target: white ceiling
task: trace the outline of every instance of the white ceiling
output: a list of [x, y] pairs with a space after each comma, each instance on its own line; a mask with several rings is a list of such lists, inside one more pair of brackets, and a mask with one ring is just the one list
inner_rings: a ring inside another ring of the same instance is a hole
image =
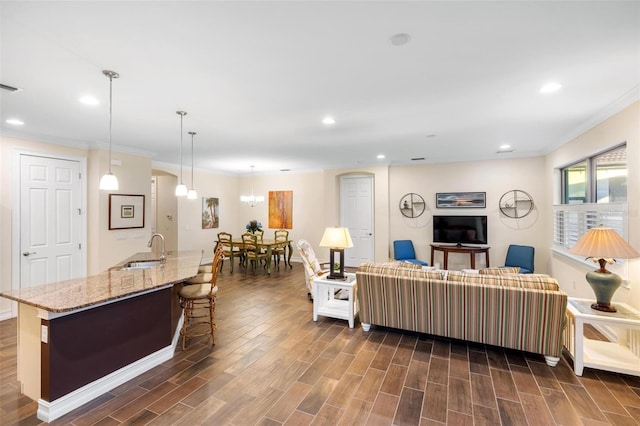
[[[284, 168], [299, 171], [378, 164], [409, 164], [414, 157], [425, 157], [427, 163], [541, 155], [574, 137], [608, 113], [639, 98], [640, 70], [640, 1], [517, 1], [482, 2], [379, 1], [93, 2], [13, 2], [1, 1], [1, 83], [24, 89], [15, 93], [0, 91], [3, 134], [57, 143], [107, 148], [109, 80], [101, 70], [117, 70], [121, 78], [113, 82], [113, 149], [145, 153], [160, 163], [179, 164], [180, 122], [176, 110], [184, 110], [184, 165], [190, 166], [190, 138], [185, 132], [195, 130], [195, 168], [245, 175], [253, 163], [257, 173], [270, 173]], [[558, 81], [564, 87], [555, 94], [541, 94], [538, 89], [548, 81]], [[394, 47], [388, 38], [397, 33], [409, 33], [411, 43]], [[97, 96], [101, 105], [89, 107], [77, 100], [86, 94]], [[496, 154], [500, 144], [511, 144], [514, 152]], [[4, 122], [9, 118], [19, 118], [26, 123], [18, 127]], [[320, 122], [328, 114], [337, 122], [329, 128]]]

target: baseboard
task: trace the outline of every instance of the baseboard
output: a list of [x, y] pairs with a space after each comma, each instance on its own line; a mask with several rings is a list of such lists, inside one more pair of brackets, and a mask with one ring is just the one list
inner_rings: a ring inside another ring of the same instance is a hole
[[174, 355], [179, 336], [179, 332], [182, 327], [183, 315], [175, 330], [171, 345], [157, 351], [139, 360], [68, 394], [51, 402], [40, 399], [38, 401], [37, 418], [48, 423], [62, 416], [105, 393], [168, 360]]

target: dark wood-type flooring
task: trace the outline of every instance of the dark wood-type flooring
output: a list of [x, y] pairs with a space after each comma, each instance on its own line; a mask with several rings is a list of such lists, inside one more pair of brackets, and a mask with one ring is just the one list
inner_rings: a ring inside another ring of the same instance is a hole
[[[389, 329], [374, 328], [366, 334], [358, 324], [351, 330], [345, 320], [322, 318], [316, 323], [312, 321], [312, 305], [307, 299], [302, 266], [276, 269], [270, 278], [262, 270], [255, 276], [236, 271], [230, 274], [226, 263], [219, 279], [216, 344], [213, 348], [205, 338], [190, 341], [186, 351], [178, 350], [174, 358], [51, 423], [80, 425], [147, 424], [172, 425], [281, 425], [416, 425], [457, 424], [480, 425], [633, 425], [640, 424], [640, 378], [586, 369], [583, 377], [576, 377], [565, 358], [554, 368], [548, 367], [541, 356]], [[36, 417], [37, 404], [19, 393], [19, 384], [16, 379], [16, 323], [15, 319], [0, 322], [0, 425], [41, 423]]]

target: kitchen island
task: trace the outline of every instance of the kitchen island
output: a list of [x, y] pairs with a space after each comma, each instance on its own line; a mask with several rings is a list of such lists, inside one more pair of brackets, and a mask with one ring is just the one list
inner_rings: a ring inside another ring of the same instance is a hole
[[167, 255], [165, 262], [156, 265], [139, 263], [154, 260], [153, 254], [148, 252], [136, 254], [98, 275], [1, 293], [1, 296], [18, 302], [18, 326], [17, 373], [22, 393], [38, 402], [38, 419], [49, 422], [57, 418], [165, 361], [173, 357], [182, 321], [181, 309], [177, 295], [183, 281], [195, 276], [202, 258], [201, 251], [182, 251]]

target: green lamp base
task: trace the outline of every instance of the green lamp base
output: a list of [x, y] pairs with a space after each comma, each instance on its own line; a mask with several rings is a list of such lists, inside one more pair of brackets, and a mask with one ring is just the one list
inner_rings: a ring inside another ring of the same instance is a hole
[[588, 272], [586, 275], [586, 279], [592, 288], [596, 296], [597, 303], [591, 305], [591, 309], [607, 312], [617, 312], [616, 308], [611, 303], [612, 296], [621, 284], [622, 280], [620, 276], [614, 273], [604, 270], [604, 272], [599, 271]]

